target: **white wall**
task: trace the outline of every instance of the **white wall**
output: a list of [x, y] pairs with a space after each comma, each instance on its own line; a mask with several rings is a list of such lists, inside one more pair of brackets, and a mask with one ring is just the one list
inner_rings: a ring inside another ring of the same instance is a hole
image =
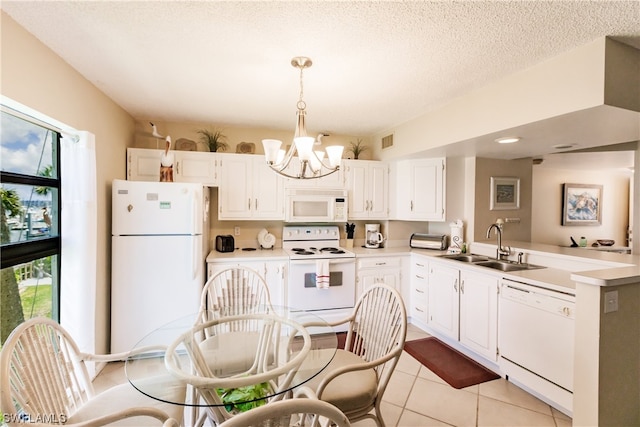
[[377, 158], [385, 160], [397, 157], [406, 157], [419, 152], [443, 146], [494, 132], [601, 105], [604, 101], [605, 65], [605, 46], [612, 41], [602, 38], [594, 41], [466, 94], [404, 123], [375, 135], [374, 142], [391, 133], [394, 133], [394, 147], [382, 151], [376, 142]]
[[[589, 246], [598, 239], [614, 239], [617, 245], [625, 246], [626, 230], [629, 223], [629, 195], [630, 181], [633, 177], [631, 171], [609, 170], [567, 170], [546, 168], [541, 166], [533, 166], [533, 179], [534, 185], [532, 197], [532, 242], [568, 246], [572, 235], [577, 242], [581, 236], [587, 237]], [[562, 183], [593, 184], [603, 185], [602, 224], [597, 226], [561, 226], [563, 188]]]
[[103, 352], [108, 350], [109, 340], [110, 275], [111, 193], [111, 181], [115, 178], [125, 179], [125, 148], [133, 142], [134, 120], [129, 114], [107, 97], [69, 65], [2, 11], [1, 18], [1, 56], [2, 94], [45, 115], [76, 129], [90, 131], [96, 138], [98, 216], [97, 221], [97, 231], [96, 312], [96, 351]]

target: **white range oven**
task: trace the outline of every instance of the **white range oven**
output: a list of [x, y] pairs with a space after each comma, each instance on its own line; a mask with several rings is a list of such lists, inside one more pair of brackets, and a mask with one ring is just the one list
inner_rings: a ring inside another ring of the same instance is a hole
[[[289, 254], [289, 273], [287, 293], [287, 304], [290, 308], [310, 311], [329, 322], [347, 317], [352, 311], [355, 304], [356, 278], [356, 269], [355, 254], [339, 246], [340, 237], [338, 226], [330, 225], [314, 225], [302, 226], [284, 226], [283, 231], [283, 249]], [[324, 276], [328, 276], [328, 281], [321, 285], [318, 280], [319, 272]]]

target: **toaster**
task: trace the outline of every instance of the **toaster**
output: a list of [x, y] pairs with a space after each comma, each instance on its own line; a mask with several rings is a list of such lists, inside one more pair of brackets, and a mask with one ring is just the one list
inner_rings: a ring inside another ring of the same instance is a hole
[[447, 235], [437, 234], [427, 234], [415, 233], [411, 235], [410, 242], [410, 247], [413, 248], [431, 249], [438, 250], [445, 250], [447, 247]]
[[233, 252], [235, 248], [234, 236], [230, 235], [216, 235], [216, 241], [215, 248], [216, 246], [216, 251], [221, 252]]

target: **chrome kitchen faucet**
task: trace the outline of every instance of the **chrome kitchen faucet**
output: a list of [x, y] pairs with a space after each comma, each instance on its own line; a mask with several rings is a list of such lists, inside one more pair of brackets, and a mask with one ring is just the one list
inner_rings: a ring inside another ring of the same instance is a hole
[[502, 228], [500, 224], [494, 223], [489, 226], [487, 233], [486, 238], [490, 238], [491, 231], [494, 227], [496, 231], [497, 241], [496, 260], [502, 260], [504, 256], [508, 256], [510, 253], [510, 249], [508, 246], [505, 250], [502, 246]]

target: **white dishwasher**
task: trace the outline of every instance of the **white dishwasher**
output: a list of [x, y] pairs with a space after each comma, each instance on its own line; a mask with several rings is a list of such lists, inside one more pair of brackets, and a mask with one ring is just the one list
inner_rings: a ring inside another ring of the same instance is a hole
[[[556, 386], [571, 394], [573, 390], [574, 327], [575, 295], [543, 288], [502, 278], [500, 294], [499, 315], [499, 345], [500, 357], [507, 361], [507, 374], [523, 377], [525, 382], [529, 376], [535, 390], [535, 384], [541, 384], [544, 389], [538, 390], [543, 394], [547, 394], [547, 385], [541, 383], [549, 382], [548, 386]], [[570, 402], [565, 402], [562, 406], [571, 406]]]

